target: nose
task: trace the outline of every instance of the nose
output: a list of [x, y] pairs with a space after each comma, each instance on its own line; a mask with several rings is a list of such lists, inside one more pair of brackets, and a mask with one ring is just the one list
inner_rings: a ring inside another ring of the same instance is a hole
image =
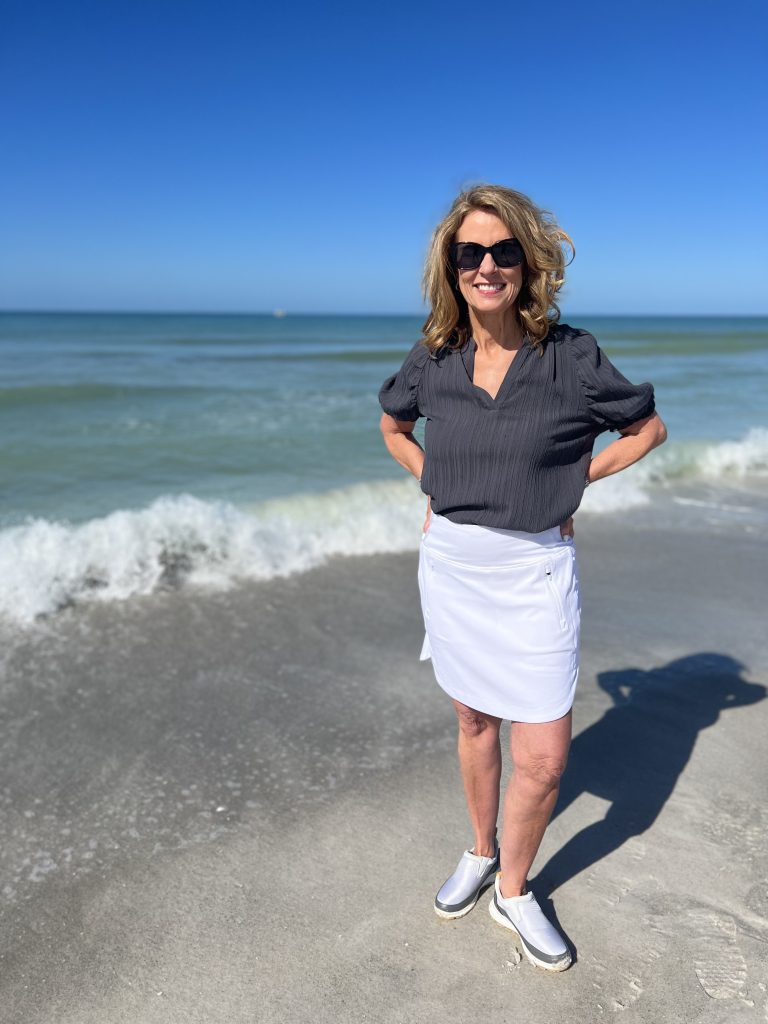
[[481, 273], [485, 276], [491, 276], [496, 272], [497, 267], [490, 252], [486, 252], [478, 269], [478, 273]]

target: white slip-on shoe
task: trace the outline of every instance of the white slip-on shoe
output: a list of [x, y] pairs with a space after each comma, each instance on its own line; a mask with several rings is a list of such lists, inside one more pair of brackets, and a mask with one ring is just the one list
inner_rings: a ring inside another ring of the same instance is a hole
[[442, 918], [449, 919], [457, 918], [469, 913], [477, 901], [483, 889], [492, 883], [494, 875], [498, 869], [499, 847], [495, 841], [495, 855], [491, 857], [482, 857], [474, 854], [470, 851], [465, 851], [454, 872], [441, 887], [435, 899], [434, 908], [437, 915]]
[[524, 955], [536, 966], [549, 971], [563, 971], [571, 965], [572, 959], [571, 954], [564, 940], [553, 924], [545, 917], [532, 892], [528, 891], [522, 896], [502, 898], [500, 888], [500, 873], [496, 875], [494, 895], [489, 905], [490, 915], [497, 923], [515, 932], [519, 938]]

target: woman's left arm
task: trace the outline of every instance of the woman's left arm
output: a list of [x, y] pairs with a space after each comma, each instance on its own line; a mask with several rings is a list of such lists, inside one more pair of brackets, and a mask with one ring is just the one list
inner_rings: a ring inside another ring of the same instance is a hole
[[647, 453], [664, 442], [667, 437], [667, 430], [661, 418], [655, 412], [650, 416], [619, 429], [620, 436], [591, 460], [586, 479], [591, 483], [620, 471], [643, 458]]

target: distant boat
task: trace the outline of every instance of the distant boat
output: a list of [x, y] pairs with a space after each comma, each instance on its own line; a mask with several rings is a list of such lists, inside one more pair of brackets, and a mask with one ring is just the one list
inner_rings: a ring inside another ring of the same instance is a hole
[[286, 311], [282, 309], [276, 309], [272, 312], [274, 317], [280, 319], [286, 317]]

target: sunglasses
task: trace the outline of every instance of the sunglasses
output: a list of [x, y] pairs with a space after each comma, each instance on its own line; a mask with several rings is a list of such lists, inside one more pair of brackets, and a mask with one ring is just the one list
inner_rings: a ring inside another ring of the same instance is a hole
[[510, 268], [520, 265], [524, 259], [524, 252], [518, 240], [514, 238], [509, 238], [498, 242], [489, 247], [484, 246], [475, 242], [464, 242], [452, 244], [450, 248], [450, 255], [453, 266], [460, 271], [476, 270], [481, 264], [486, 253], [491, 253], [492, 258], [497, 267], [504, 268]]

